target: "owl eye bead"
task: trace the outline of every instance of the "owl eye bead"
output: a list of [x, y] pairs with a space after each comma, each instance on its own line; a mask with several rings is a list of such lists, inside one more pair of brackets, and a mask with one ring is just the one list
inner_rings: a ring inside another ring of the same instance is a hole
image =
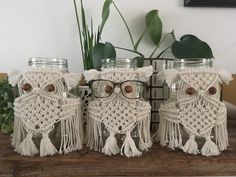
[[130, 93], [133, 92], [133, 87], [129, 85], [127, 85], [127, 87], [126, 85], [124, 89], [126, 93]]
[[108, 85], [106, 86], [105, 87], [105, 92], [109, 94], [112, 93], [113, 88], [109, 85]]
[[186, 94], [190, 95], [194, 95], [196, 92], [196, 90], [192, 87], [190, 87], [186, 89]]
[[50, 84], [46, 86], [46, 90], [49, 92], [51, 92], [55, 91], [55, 86], [52, 84]]
[[208, 90], [210, 94], [211, 95], [212, 95], [216, 94], [217, 90], [215, 87], [210, 87]]
[[27, 92], [31, 90], [32, 88], [32, 86], [28, 83], [26, 83], [21, 86], [22, 90], [26, 91]]

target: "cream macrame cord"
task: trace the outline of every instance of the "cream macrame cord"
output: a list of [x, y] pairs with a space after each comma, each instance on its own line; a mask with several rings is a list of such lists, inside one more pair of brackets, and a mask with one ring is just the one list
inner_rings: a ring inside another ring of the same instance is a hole
[[[106, 98], [95, 99], [95, 100], [90, 102], [88, 107], [89, 115], [87, 131], [87, 146], [94, 150], [99, 151], [107, 155], [114, 155], [119, 154], [124, 155], [128, 157], [141, 156], [143, 150], [148, 150], [152, 144], [150, 136], [150, 115], [151, 107], [149, 103], [145, 101], [138, 99], [130, 99], [123, 96], [118, 88], [115, 88], [114, 93], [110, 97]], [[95, 70], [90, 70], [85, 73], [86, 80], [97, 79], [101, 79], [110, 80], [117, 83], [122, 82], [128, 80], [138, 80], [146, 82], [149, 78], [152, 73], [152, 67], [146, 67], [137, 69], [125, 68], [118, 68], [104, 69], [103, 71], [99, 72]], [[139, 141], [138, 145], [136, 145], [134, 140], [132, 137], [132, 131], [137, 128]], [[118, 146], [116, 135], [123, 135], [124, 139], [121, 146]], [[102, 133], [103, 127], [107, 130], [109, 134], [104, 143], [103, 141], [103, 131]], [[133, 94], [138, 92], [137, 88], [133, 87]]]
[[[12, 85], [18, 85], [19, 89], [20, 97], [16, 98], [14, 105], [15, 115], [14, 126], [14, 130], [12, 138], [12, 144], [15, 148], [15, 151], [25, 156], [31, 156], [39, 153], [42, 156], [52, 155], [56, 153], [67, 153], [72, 151], [82, 149], [83, 133], [81, 121], [80, 99], [66, 98], [63, 95], [65, 87], [64, 81], [68, 88], [74, 87], [80, 78], [79, 74], [65, 73], [67, 74], [62, 73], [59, 69], [28, 67], [26, 71], [22, 74], [16, 75], [11, 75], [9, 80]], [[58, 150], [52, 142], [49, 135], [54, 130], [56, 123], [60, 123], [60, 146]], [[41, 137], [39, 148], [37, 148], [33, 140], [34, 137]], [[22, 86], [26, 84], [32, 88], [28, 91], [23, 91]], [[46, 89], [49, 85], [54, 89], [51, 91]]]
[[[167, 102], [160, 107], [160, 122], [158, 130], [154, 137], [159, 141], [162, 146], [167, 146], [172, 149], [179, 148], [187, 153], [196, 155], [200, 153], [205, 156], [219, 155], [220, 151], [227, 149], [228, 143], [226, 106], [223, 102], [219, 101], [220, 95], [220, 83], [223, 81], [227, 83], [232, 79], [231, 75], [224, 71], [216, 71], [212, 69], [201, 67], [203, 68], [190, 68], [180, 71], [174, 70], [174, 69], [165, 71], [159, 74], [159, 78], [166, 81], [169, 85], [178, 82], [178, 88], [176, 92], [175, 98], [171, 97]], [[199, 144], [196, 140], [197, 137], [205, 138], [205, 142], [200, 150]], [[183, 143], [183, 129], [188, 135], [188, 140]]]

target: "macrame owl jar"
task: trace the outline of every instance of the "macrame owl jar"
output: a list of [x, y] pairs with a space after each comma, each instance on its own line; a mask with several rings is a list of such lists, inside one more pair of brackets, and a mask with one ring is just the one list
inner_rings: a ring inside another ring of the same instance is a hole
[[[135, 69], [133, 68], [110, 68], [104, 69], [100, 72], [95, 70], [90, 70], [85, 73], [85, 77], [87, 81], [90, 81], [90, 86], [92, 90], [93, 100], [89, 103], [88, 110], [88, 124], [86, 138], [87, 142], [87, 146], [96, 151], [99, 151], [107, 155], [113, 155], [120, 154], [129, 157], [140, 156], [143, 150], [148, 150], [152, 144], [150, 136], [150, 121], [151, 107], [149, 103], [140, 98], [144, 90], [144, 83], [147, 82], [152, 73], [153, 68], [151, 66], [147, 67]], [[135, 139], [139, 139], [135, 143]]]
[[[80, 99], [68, 98], [65, 92], [68, 88], [75, 87], [81, 75], [74, 73], [63, 73], [60, 68], [40, 67], [35, 67], [29, 66], [24, 73], [16, 75], [17, 74], [12, 74], [10, 78], [10, 83], [13, 85], [18, 85], [20, 97], [16, 98], [14, 105], [15, 116], [14, 123], [14, 130], [12, 138], [12, 144], [17, 152], [25, 156], [32, 156], [38, 154], [42, 156], [52, 155], [56, 153], [67, 153], [72, 151], [81, 149], [83, 140], [83, 132], [81, 120]], [[58, 139], [58, 147], [55, 147], [56, 142], [52, 142], [56, 136]]]
[[176, 90], [165, 104], [161, 105], [160, 110], [160, 122], [158, 130], [155, 136], [162, 146], [167, 146], [172, 149], [178, 148], [187, 153], [196, 155], [200, 153], [205, 156], [210, 156], [219, 155], [221, 151], [226, 150], [228, 146], [227, 121], [227, 112], [225, 104], [220, 101], [221, 91], [221, 83], [223, 82], [228, 83], [232, 79], [231, 74], [219, 69], [218, 71], [208, 67], [201, 67], [199, 68], [188, 68], [178, 71], [180, 70], [173, 69], [164, 71], [159, 74], [159, 78], [166, 81], [170, 86], [174, 84]]

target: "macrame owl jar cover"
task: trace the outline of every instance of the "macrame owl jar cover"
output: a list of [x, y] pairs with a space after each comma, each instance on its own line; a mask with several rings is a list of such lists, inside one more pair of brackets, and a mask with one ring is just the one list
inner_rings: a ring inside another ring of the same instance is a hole
[[[220, 101], [221, 89], [221, 83], [224, 82], [228, 84], [232, 79], [232, 75], [223, 70], [217, 70], [205, 67], [201, 67], [199, 68], [188, 68], [179, 71], [175, 69], [167, 70], [159, 73], [159, 78], [166, 81], [170, 85], [175, 83], [176, 89], [176, 93], [170, 97], [168, 101], [160, 107], [160, 121], [159, 128], [155, 136], [162, 146], [167, 146], [172, 149], [179, 148], [187, 153], [196, 155], [200, 153], [205, 156], [219, 155], [221, 151], [227, 149], [228, 145], [227, 122], [227, 112], [225, 104]], [[204, 140], [201, 148], [200, 141], [198, 140]], [[199, 151], [200, 147], [202, 151]], [[187, 138], [187, 140], [183, 139]]]
[[[108, 68], [104, 69], [100, 72], [96, 70], [90, 70], [85, 73], [85, 77], [87, 81], [90, 81], [94, 98], [89, 104], [88, 109], [88, 122], [86, 138], [87, 146], [94, 150], [99, 151], [107, 155], [113, 155], [120, 154], [129, 157], [140, 156], [143, 150], [148, 150], [152, 144], [150, 134], [150, 121], [151, 107], [149, 103], [139, 98], [141, 94], [144, 90], [143, 83], [147, 82], [152, 73], [153, 69], [151, 65], [150, 67], [145, 67], [136, 69], [132, 68]], [[136, 133], [139, 140], [135, 143], [133, 134], [134, 130]], [[105, 129], [108, 133], [107, 137], [103, 139]], [[117, 140], [120, 136], [122, 136], [120, 146]]]
[[[74, 73], [63, 73], [59, 68], [35, 67], [28, 67], [24, 73], [18, 75], [14, 74], [10, 77], [10, 83], [13, 85], [18, 85], [20, 96], [14, 102], [15, 117], [14, 124], [14, 130], [12, 140], [12, 144], [15, 148], [15, 151], [25, 156], [31, 156], [39, 153], [41, 156], [52, 155], [56, 153], [67, 153], [72, 151], [81, 149], [83, 140], [83, 132], [81, 120], [80, 100], [78, 99], [65, 97], [64, 93], [65, 87], [70, 88], [75, 87], [81, 75]], [[59, 126], [59, 146], [57, 149], [52, 142], [51, 135], [55, 128], [57, 123], [61, 124]], [[35, 142], [35, 138], [40, 138], [39, 146], [37, 147]]]

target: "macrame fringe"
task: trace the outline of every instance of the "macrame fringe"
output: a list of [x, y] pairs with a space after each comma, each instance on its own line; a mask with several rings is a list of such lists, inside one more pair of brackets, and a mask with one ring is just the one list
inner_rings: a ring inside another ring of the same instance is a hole
[[17, 152], [24, 156], [32, 156], [38, 154], [38, 150], [32, 139], [32, 132], [28, 132], [27, 136], [26, 137], [21, 143], [17, 149]]
[[159, 143], [163, 146], [167, 146], [172, 149], [178, 148], [182, 148], [182, 137], [179, 123], [175, 122], [172, 122], [162, 118], [161, 116], [160, 119], [159, 127], [157, 131], [153, 136], [154, 139], [161, 142]]
[[149, 115], [148, 117], [143, 119], [139, 120], [137, 126], [139, 134], [139, 148], [142, 152], [144, 150], [148, 150], [152, 145], [151, 137], [150, 132], [150, 122], [151, 116]]
[[65, 153], [65, 154], [73, 151], [82, 149], [83, 138], [83, 132], [82, 123], [81, 119], [80, 110], [76, 109], [76, 113], [71, 115], [71, 116], [69, 119], [61, 120], [61, 145], [59, 151], [60, 154]]
[[40, 143], [40, 156], [44, 156], [51, 155], [51, 156], [55, 154], [56, 152], [57, 154], [57, 149], [55, 147], [52, 143], [48, 136], [49, 135], [45, 133], [45, 135], [44, 133]]
[[91, 148], [89, 149], [94, 149], [96, 151], [101, 151], [103, 146], [102, 131], [102, 126], [101, 122], [98, 121], [90, 117], [88, 120], [87, 124], [86, 137], [86, 145]]
[[11, 144], [14, 148], [15, 146], [15, 151], [17, 151], [17, 148], [18, 150], [20, 144], [26, 136], [25, 134], [25, 130], [23, 129], [23, 125], [19, 118], [15, 116], [14, 121], [14, 127], [13, 129], [14, 131], [12, 135], [12, 140]]
[[219, 150], [215, 143], [212, 141], [210, 136], [208, 136], [207, 138], [206, 136], [206, 141], [204, 145], [201, 150], [202, 155], [207, 156], [215, 156], [220, 154]]
[[183, 151], [187, 153], [197, 155], [199, 153], [198, 146], [198, 145], [195, 140], [195, 136], [194, 135], [190, 135], [189, 139], [188, 140], [182, 148]]
[[227, 148], [229, 145], [228, 139], [227, 124], [227, 120], [226, 117], [222, 124], [219, 125], [214, 128], [215, 134], [216, 143], [220, 151], [222, 151], [226, 149], [227, 149]]
[[102, 150], [102, 154], [103, 153], [107, 155], [115, 155], [119, 153], [120, 152], [120, 148], [118, 147], [116, 138], [115, 137], [115, 133], [111, 131], [110, 130], [110, 135], [106, 140], [105, 144]]
[[126, 135], [126, 137], [121, 148], [121, 155], [124, 155], [128, 157], [136, 157], [136, 156], [138, 157], [142, 155], [142, 152], [139, 151], [136, 146], [135, 143], [130, 134], [130, 132], [127, 132]]

